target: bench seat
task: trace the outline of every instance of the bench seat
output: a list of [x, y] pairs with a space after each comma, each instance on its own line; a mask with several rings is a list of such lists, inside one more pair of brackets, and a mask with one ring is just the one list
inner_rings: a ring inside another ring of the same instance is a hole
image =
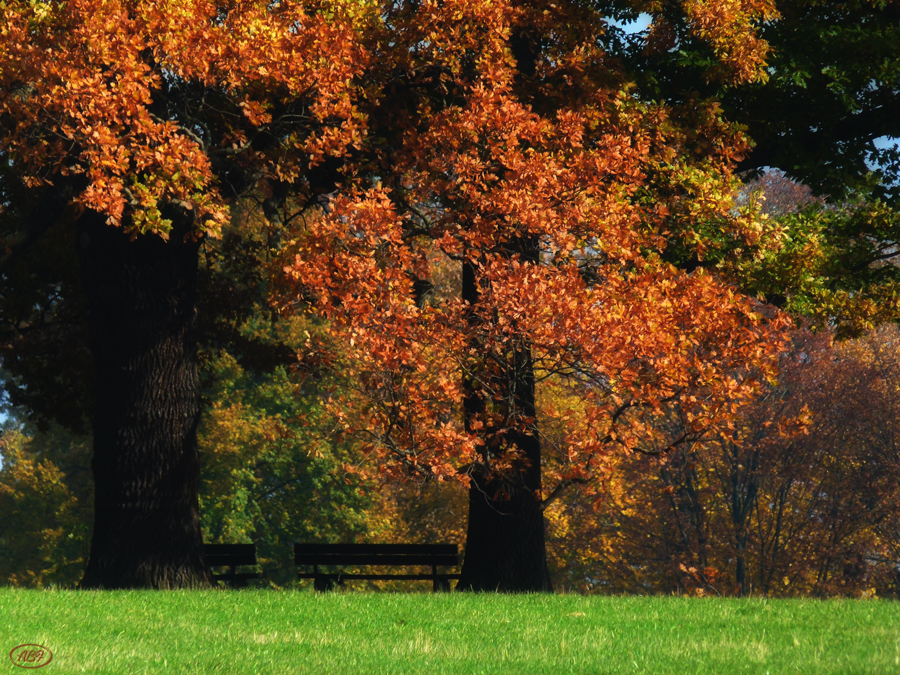
[[[432, 580], [434, 591], [450, 590], [450, 579], [459, 579], [459, 573], [438, 573], [438, 567], [456, 567], [460, 563], [457, 544], [313, 544], [297, 543], [294, 548], [296, 566], [312, 567], [312, 572], [298, 572], [298, 578], [313, 578], [315, 590], [328, 590], [345, 580], [359, 579], [380, 580]], [[341, 566], [358, 567], [380, 566], [395, 567], [423, 566], [432, 568], [430, 573], [347, 573], [339, 571], [320, 571], [320, 567], [337, 567]]]
[[213, 572], [213, 578], [233, 588], [247, 587], [247, 580], [263, 578], [263, 574], [259, 572], [238, 572], [236, 568], [244, 566], [257, 566], [256, 544], [204, 544], [203, 549], [207, 564], [212, 568], [228, 567], [227, 571], [219, 573]]

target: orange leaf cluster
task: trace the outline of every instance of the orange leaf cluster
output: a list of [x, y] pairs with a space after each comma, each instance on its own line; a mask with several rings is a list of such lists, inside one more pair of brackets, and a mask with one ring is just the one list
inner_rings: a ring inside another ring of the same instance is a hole
[[[251, 166], [256, 176], [293, 180], [302, 168], [328, 154], [340, 154], [364, 132], [364, 121], [353, 107], [353, 79], [367, 62], [349, 20], [335, 13], [330, 19], [301, 2], [259, 2], [83, 0], [61, 3], [39, 3], [15, 0], [0, 6], [0, 119], [3, 125], [0, 149], [14, 163], [27, 185], [41, 185], [68, 176], [82, 177], [76, 199], [83, 207], [107, 214], [109, 222], [137, 232], [154, 232], [166, 236], [172, 222], [162, 212], [173, 205], [191, 213], [196, 231], [215, 235], [228, 217], [227, 204], [217, 185], [221, 163]], [[274, 149], [256, 149], [251, 141], [277, 122], [282, 136]]]

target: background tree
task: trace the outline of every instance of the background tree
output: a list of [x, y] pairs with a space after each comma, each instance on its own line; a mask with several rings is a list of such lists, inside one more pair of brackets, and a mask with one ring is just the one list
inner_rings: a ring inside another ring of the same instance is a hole
[[782, 216], [777, 222], [784, 230], [784, 246], [764, 252], [755, 260], [744, 260], [730, 266], [731, 273], [748, 292], [756, 294], [819, 327], [833, 329], [838, 338], [857, 337], [886, 322], [896, 322], [900, 317], [898, 290], [900, 271], [896, 263], [899, 255], [900, 213], [882, 202], [860, 201], [836, 206], [812, 205], [798, 212]]
[[[876, 144], [879, 139], [900, 137], [900, 9], [895, 2], [866, 1], [776, 0], [773, 4], [777, 14], [760, 23], [758, 36], [770, 46], [766, 61], [767, 77], [731, 87], [708, 75], [716, 70], [717, 47], [728, 42], [729, 32], [740, 27], [737, 21], [706, 25], [692, 2], [685, 13], [677, 3], [658, 3], [648, 29], [630, 34], [612, 26], [601, 39], [609, 52], [622, 58], [643, 96], [676, 104], [698, 100], [717, 100], [726, 119], [744, 125], [754, 146], [739, 162], [738, 171], [753, 171], [774, 166], [820, 194], [840, 199], [874, 189], [876, 198], [896, 200], [900, 174], [900, 154], [892, 143]], [[646, 6], [630, 2], [593, 2], [621, 20], [635, 18]]]
[[90, 447], [83, 437], [78, 437], [56, 426], [42, 432], [7, 421], [0, 436], [0, 549], [0, 576], [10, 585], [19, 586], [74, 585], [83, 575], [90, 538], [92, 495], [93, 486], [90, 477]]
[[[378, 521], [381, 502], [373, 486], [362, 483], [342, 468], [357, 461], [355, 447], [337, 442], [321, 418], [318, 389], [327, 386], [327, 380], [305, 376], [302, 393], [298, 393], [297, 378], [283, 365], [263, 373], [245, 368], [223, 347], [211, 356], [202, 371], [206, 401], [198, 433], [201, 464], [200, 510], [205, 542], [257, 542], [260, 560], [266, 572], [266, 582], [282, 586], [295, 585], [296, 569], [293, 560], [293, 542], [347, 542], [387, 536], [391, 523]], [[250, 321], [242, 329], [274, 332], [272, 324]], [[290, 322], [282, 321], [274, 325], [275, 330], [287, 330]]]
[[561, 537], [553, 555], [566, 585], [595, 592], [758, 594], [770, 596], [831, 595], [895, 596], [898, 592], [895, 512], [897, 473], [890, 437], [897, 421], [894, 407], [896, 327], [886, 327], [871, 335], [832, 346], [828, 336], [799, 336], [783, 359], [779, 384], [740, 412], [732, 432], [677, 449], [665, 457], [620, 456], [611, 486], [602, 502], [581, 495], [555, 508], [550, 520]]

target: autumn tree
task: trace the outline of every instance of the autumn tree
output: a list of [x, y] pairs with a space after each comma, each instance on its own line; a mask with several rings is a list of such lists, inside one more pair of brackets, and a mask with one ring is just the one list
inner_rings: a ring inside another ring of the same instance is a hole
[[[756, 366], [766, 373], [778, 324], [709, 273], [681, 273], [659, 255], [671, 240], [701, 253], [710, 243], [697, 225], [705, 222], [722, 237], [766, 247], [770, 235], [751, 213], [734, 209], [732, 168], [744, 141], [711, 104], [698, 101], [678, 107], [637, 100], [618, 62], [599, 48], [594, 38], [607, 27], [603, 14], [577, 3], [476, 3], [398, 4], [388, 16], [390, 46], [380, 46], [392, 71], [411, 74], [385, 83], [381, 114], [370, 116], [370, 137], [381, 140], [373, 174], [379, 181], [333, 199], [322, 216], [298, 230], [287, 270], [295, 280], [286, 297], [310, 300], [343, 342], [344, 373], [358, 393], [355, 402], [339, 397], [329, 403], [345, 431], [367, 442], [382, 472], [407, 470], [438, 480], [460, 478], [470, 489], [468, 532], [460, 589], [540, 592], [551, 587], [545, 551], [543, 510], [570, 485], [599, 483], [609, 470], [612, 451], [659, 453], [707, 434], [731, 416], [734, 403], [755, 391]], [[717, 59], [708, 76], [737, 81], [758, 79], [766, 45], [755, 38], [752, 23], [770, 10], [764, 3], [745, 3], [727, 15], [692, 5], [687, 10], [698, 39], [707, 40]], [[436, 302], [430, 291], [434, 260], [453, 260], [459, 273], [461, 295]], [[553, 387], [574, 393], [581, 401], [580, 415], [539, 403], [539, 391]], [[562, 429], [554, 443], [548, 429]]]
[[[78, 252], [93, 362], [95, 521], [90, 559], [83, 587], [189, 587], [207, 584], [197, 507], [198, 463], [196, 441], [199, 406], [195, 308], [199, 244], [203, 238], [217, 236], [228, 217], [228, 202], [247, 190], [293, 181], [299, 193], [314, 194], [319, 174], [308, 169], [358, 142], [364, 124], [353, 108], [354, 77], [367, 62], [353, 34], [353, 23], [365, 20], [357, 3], [320, 3], [98, 2], [88, 0], [59, 4], [12, 2], [0, 7], [0, 152], [3, 158], [4, 300], [16, 304], [8, 288], [25, 288], [34, 272], [26, 258], [34, 243], [49, 236]], [[32, 328], [49, 317], [23, 304], [11, 330]]]

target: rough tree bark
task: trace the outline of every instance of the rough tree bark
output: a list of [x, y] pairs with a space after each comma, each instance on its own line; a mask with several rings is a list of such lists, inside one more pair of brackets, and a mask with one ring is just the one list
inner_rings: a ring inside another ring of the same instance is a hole
[[199, 464], [196, 433], [199, 415], [199, 385], [195, 310], [199, 244], [184, 238], [187, 228], [175, 228], [168, 243], [154, 235], [142, 235], [132, 240], [119, 229], [105, 225], [105, 217], [89, 211], [79, 222], [79, 247], [84, 288], [88, 298], [90, 341], [96, 372], [96, 413], [93, 425], [94, 440], [95, 520], [88, 567], [81, 588], [191, 588], [208, 586], [211, 580], [203, 557], [198, 502]]

